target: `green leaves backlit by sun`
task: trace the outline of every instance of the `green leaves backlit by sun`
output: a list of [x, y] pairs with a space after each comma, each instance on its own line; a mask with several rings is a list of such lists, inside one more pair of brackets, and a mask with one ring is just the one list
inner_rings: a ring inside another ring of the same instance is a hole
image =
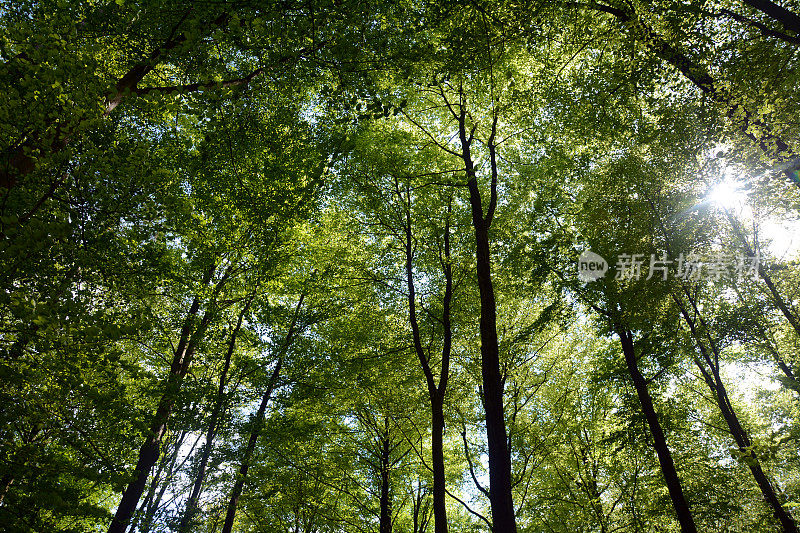
[[[800, 71], [796, 1], [642, 2], [288, 0], [283, 2], [20, 0], [0, 6], [0, 530], [15, 533], [250, 533], [258, 531], [377, 533], [652, 531], [795, 531], [794, 516], [800, 513], [800, 288], [800, 181], [787, 170], [800, 168]], [[577, 258], [590, 249], [603, 276], [578, 279]], [[759, 257], [761, 267], [737, 276], [735, 257]], [[704, 261], [697, 276], [676, 264], [691, 255]], [[630, 277], [613, 275], [622, 253], [631, 261]], [[661, 271], [646, 277], [660, 257]]]

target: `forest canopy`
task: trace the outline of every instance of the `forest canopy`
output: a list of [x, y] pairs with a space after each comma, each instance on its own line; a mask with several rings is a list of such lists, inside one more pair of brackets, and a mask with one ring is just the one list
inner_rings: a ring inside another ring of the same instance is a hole
[[212, 533], [681, 532], [797, 532], [800, 500], [800, 3], [795, 0], [639, 1], [251, 0], [8, 0], [0, 2], [0, 532]]

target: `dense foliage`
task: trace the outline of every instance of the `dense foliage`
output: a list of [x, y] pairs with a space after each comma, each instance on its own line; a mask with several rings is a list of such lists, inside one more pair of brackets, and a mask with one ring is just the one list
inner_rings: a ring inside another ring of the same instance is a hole
[[800, 148], [800, 3], [793, 0], [567, 1], [153, 0], [25, 0], [0, 2], [0, 532], [433, 532], [796, 531], [800, 502]]

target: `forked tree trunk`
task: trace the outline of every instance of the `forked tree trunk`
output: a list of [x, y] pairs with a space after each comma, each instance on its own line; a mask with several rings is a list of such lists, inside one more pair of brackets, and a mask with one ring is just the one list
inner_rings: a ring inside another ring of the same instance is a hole
[[[416, 296], [413, 272], [413, 260], [411, 206], [411, 192], [408, 188], [405, 192], [406, 211], [405, 216], [405, 248], [406, 276], [408, 292], [409, 318], [412, 331], [414, 349], [425, 377], [431, 405], [431, 459], [433, 474], [433, 500], [435, 533], [446, 533], [448, 530], [446, 504], [446, 486], [444, 453], [443, 449], [444, 423], [443, 405], [448, 383], [452, 341], [451, 312], [451, 305], [453, 289], [452, 282], [452, 270], [450, 262], [450, 217], [452, 206], [448, 204], [448, 215], [444, 231], [444, 255], [441, 259], [443, 273], [445, 277], [445, 290], [441, 323], [443, 327], [442, 357], [438, 386], [435, 381], [429, 358], [422, 345], [420, 331], [416, 311]], [[403, 197], [398, 187], [396, 191], [402, 201]]]
[[489, 231], [497, 201], [497, 170], [494, 140], [497, 122], [497, 114], [493, 117], [492, 132], [487, 143], [490, 152], [491, 170], [490, 200], [485, 216], [471, 152], [472, 134], [467, 132], [465, 108], [461, 107], [459, 117], [459, 134], [469, 193], [476, 249], [476, 268], [481, 310], [480, 323], [482, 384], [487, 436], [491, 510], [494, 533], [516, 533], [516, 526], [512, 492], [511, 461], [506, 428], [503, 401], [504, 384], [501, 370], [496, 320], [496, 303], [491, 273], [491, 257], [489, 241]]

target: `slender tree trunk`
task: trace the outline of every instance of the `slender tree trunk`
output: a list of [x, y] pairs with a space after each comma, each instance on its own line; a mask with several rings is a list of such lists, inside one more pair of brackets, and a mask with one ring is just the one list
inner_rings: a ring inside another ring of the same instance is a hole
[[418, 533], [419, 529], [419, 523], [421, 503], [419, 499], [419, 487], [414, 494], [414, 499], [412, 503], [413, 505], [412, 509], [413, 533]]
[[272, 373], [268, 387], [264, 394], [252, 423], [251, 431], [239, 471], [229, 501], [223, 526], [222, 533], [231, 533], [239, 500], [241, 496], [249, 469], [252, 455], [255, 449], [260, 432], [263, 425], [266, 408], [279, 376], [284, 356], [291, 343], [295, 330], [304, 295], [301, 295], [297, 304], [294, 315], [283, 346], [279, 352], [275, 367]]
[[715, 390], [717, 401], [724, 418], [739, 449], [744, 455], [747, 464], [766, 501], [781, 524], [783, 531], [787, 533], [795, 533], [799, 530], [791, 514], [781, 502], [773, 485], [762, 468], [757, 455], [752, 448], [752, 444], [747, 433], [742, 426], [729, 400], [726, 389], [722, 383], [718, 372], [714, 369], [713, 373], [716, 383]]
[[422, 533], [426, 531], [429, 521], [429, 514], [430, 510], [425, 498], [427, 493], [418, 477], [416, 487], [413, 492], [412, 507], [413, 533]]
[[[108, 529], [108, 533], [124, 533], [138, 504], [153, 466], [157, 463], [160, 452], [160, 445], [167, 428], [167, 424], [177, 399], [183, 379], [189, 368], [195, 350], [205, 331], [211, 318], [210, 312], [206, 312], [195, 330], [194, 328], [200, 305], [199, 300], [196, 296], [189, 309], [171, 365], [164, 392], [160, 400], [148, 434], [140, 449], [133, 479], [124, 492], [114, 517]], [[204, 278], [204, 285], [208, 284], [214, 270], [213, 266], [207, 272]]]
[[227, 508], [225, 521], [223, 525], [222, 533], [231, 533], [239, 500], [241, 496], [253, 453], [263, 424], [262, 420], [265, 414], [266, 408], [279, 375], [282, 364], [282, 355], [278, 360], [272, 374], [268, 387], [261, 400], [259, 407], [253, 420], [253, 424], [240, 468], [231, 495]]
[[[159, 462], [156, 470], [150, 481], [149, 489], [139, 510], [136, 518], [132, 523], [129, 531], [136, 531], [140, 523], [145, 524], [153, 518], [150, 515], [150, 509], [155, 497], [158, 486], [163, 472], [171, 458], [165, 453]], [[141, 528], [140, 533], [144, 533], [149, 530], [149, 525]], [[143, 516], [143, 510], [147, 510], [145, 514]]]
[[447, 533], [448, 529], [446, 506], [446, 488], [445, 465], [443, 442], [445, 425], [444, 416], [444, 403], [449, 377], [449, 371], [452, 343], [451, 308], [453, 292], [453, 281], [450, 250], [450, 217], [452, 210], [452, 195], [448, 202], [448, 213], [444, 231], [444, 256], [442, 260], [442, 268], [445, 279], [445, 293], [443, 299], [442, 323], [443, 329], [443, 342], [440, 375], [436, 398], [431, 398], [432, 416], [432, 441], [433, 493], [434, 522], [435, 533]]
[[667, 445], [665, 436], [659, 421], [647, 386], [647, 382], [638, 367], [638, 363], [635, 353], [632, 333], [627, 329], [619, 327], [615, 330], [619, 337], [627, 366], [639, 399], [654, 442], [654, 446], [661, 468], [681, 529], [682, 533], [693, 533], [697, 531], [692, 515], [682, 489], [681, 483], [677, 473], [671, 453]]
[[391, 462], [390, 458], [391, 450], [391, 441], [389, 431], [389, 420], [387, 416], [385, 419], [385, 431], [381, 438], [380, 461], [381, 488], [380, 495], [380, 506], [379, 533], [392, 533], [392, 506], [390, 486], [390, 476]]
[[[446, 505], [446, 486], [443, 444], [444, 424], [443, 405], [449, 377], [449, 368], [452, 342], [451, 307], [453, 289], [452, 282], [452, 270], [450, 262], [450, 217], [452, 206], [452, 199], [448, 205], [448, 216], [444, 230], [444, 255], [441, 259], [443, 273], [445, 277], [445, 289], [442, 318], [443, 332], [442, 359], [438, 387], [435, 381], [428, 357], [422, 345], [416, 310], [416, 297], [413, 270], [413, 262], [411, 202], [410, 190], [406, 189], [405, 249], [406, 271], [408, 293], [409, 319], [412, 331], [414, 348], [425, 377], [431, 405], [431, 427], [432, 431], [431, 458], [433, 473], [433, 500], [435, 533], [446, 533], [448, 529]], [[402, 201], [403, 197], [397, 185], [396, 192]]]
[[220, 375], [218, 389], [206, 433], [206, 440], [201, 455], [195, 479], [179, 528], [180, 532], [188, 532], [191, 528], [191, 522], [198, 511], [198, 502], [207, 467], [217, 430], [218, 421], [223, 406], [228, 373], [237, 338], [244, 318], [249, 309], [253, 298], [251, 297], [240, 314], [229, 340], [222, 371]]
[[[731, 434], [762, 493], [764, 498], [781, 524], [784, 532], [789, 533], [794, 533], [798, 531], [796, 524], [791, 514], [782, 504], [773, 485], [763, 470], [748, 434], [742, 426], [738, 417], [730, 401], [720, 375], [719, 368], [720, 353], [715, 343], [708, 332], [706, 333], [714, 359], [712, 359], [702, 339], [695, 320], [690, 316], [687, 309], [679, 300], [675, 298], [685, 322], [688, 326], [702, 357], [708, 366], [708, 370], [704, 368], [695, 357], [695, 361], [711, 392], [715, 394], [718, 405]], [[694, 300], [685, 288], [684, 293], [702, 324], [705, 325]]]
[[[162, 467], [166, 465], [166, 471], [163, 479], [159, 479], [158, 473], [151, 482], [151, 489], [155, 492], [152, 494], [148, 494], [149, 499], [143, 507], [147, 509], [143, 518], [139, 533], [149, 533], [153, 527], [156, 514], [161, 507], [164, 496], [167, 491], [172, 480], [178, 464], [178, 457], [185, 438], [187, 433], [185, 430], [174, 442], [172, 452], [164, 457], [164, 459], [160, 462]], [[130, 532], [134, 532], [134, 527], [131, 525]]]

